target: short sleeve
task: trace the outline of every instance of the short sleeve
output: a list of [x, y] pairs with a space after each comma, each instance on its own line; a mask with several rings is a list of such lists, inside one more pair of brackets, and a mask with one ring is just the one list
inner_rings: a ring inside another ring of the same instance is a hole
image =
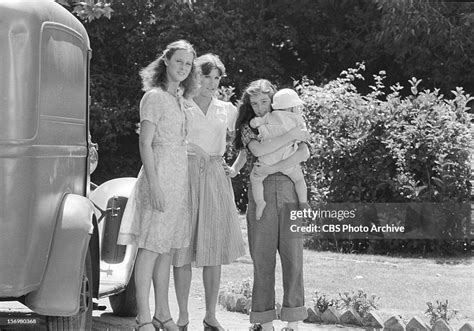
[[140, 122], [147, 120], [153, 123], [157, 123], [162, 112], [161, 109], [163, 105], [162, 95], [162, 91], [158, 89], [153, 89], [146, 92], [142, 98], [140, 104]]
[[227, 121], [227, 127], [229, 131], [235, 131], [235, 125], [237, 117], [238, 111], [237, 113], [237, 109], [232, 103], [228, 102], [226, 103]]

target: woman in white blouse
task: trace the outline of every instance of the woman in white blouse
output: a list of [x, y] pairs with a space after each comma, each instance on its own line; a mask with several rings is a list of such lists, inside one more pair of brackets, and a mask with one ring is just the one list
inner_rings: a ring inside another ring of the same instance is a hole
[[227, 174], [227, 166], [222, 157], [226, 148], [226, 136], [227, 130], [234, 131], [237, 110], [231, 103], [218, 100], [215, 96], [221, 79], [225, 74], [225, 66], [215, 54], [206, 54], [196, 58], [196, 65], [200, 72], [200, 88], [198, 93], [188, 105], [191, 115], [191, 126], [188, 136], [188, 159], [189, 175], [191, 188], [190, 193], [192, 220], [192, 233], [190, 247], [178, 250], [173, 258], [175, 285], [179, 308], [179, 317], [177, 323], [181, 330], [187, 330], [189, 319], [187, 307], [192, 274], [191, 263], [198, 267], [203, 267], [203, 280], [205, 292], [206, 312], [203, 320], [204, 330], [224, 330], [217, 320], [215, 314], [220, 283], [221, 269], [221, 264], [230, 264], [237, 258], [245, 254], [244, 244], [237, 213], [231, 181]]

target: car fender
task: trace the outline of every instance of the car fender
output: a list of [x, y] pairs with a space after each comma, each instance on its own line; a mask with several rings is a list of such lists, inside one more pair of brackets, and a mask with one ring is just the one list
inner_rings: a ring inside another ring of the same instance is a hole
[[[138, 248], [134, 245], [127, 245], [124, 253], [123, 246], [118, 245], [114, 247], [107, 245], [115, 242], [118, 228], [125, 206], [123, 202], [130, 197], [136, 182], [138, 178], [130, 177], [123, 177], [110, 180], [94, 188], [91, 192], [89, 198], [94, 203], [96, 215], [98, 222], [100, 254], [101, 255], [100, 268], [100, 276], [99, 297], [107, 296], [118, 293], [126, 287], [131, 276]], [[106, 253], [111, 250], [118, 249], [120, 259], [113, 261], [108, 260], [105, 256], [110, 256]], [[106, 226], [113, 224], [108, 222], [119, 222], [110, 227]], [[113, 232], [108, 231], [113, 229]]]
[[60, 209], [46, 269], [39, 289], [28, 294], [25, 299], [25, 305], [39, 314], [55, 316], [69, 316], [77, 314], [80, 308], [80, 297], [85, 260], [87, 253], [90, 238], [93, 232], [93, 225], [94, 205], [85, 197], [74, 194], [67, 194], [63, 199]]
[[93, 203], [97, 206], [102, 209], [106, 209], [107, 203], [109, 199], [113, 196], [118, 196], [129, 197], [134, 186], [136, 182], [137, 178], [131, 177], [123, 177], [114, 179], [108, 181], [95, 188], [90, 194], [90, 198]]

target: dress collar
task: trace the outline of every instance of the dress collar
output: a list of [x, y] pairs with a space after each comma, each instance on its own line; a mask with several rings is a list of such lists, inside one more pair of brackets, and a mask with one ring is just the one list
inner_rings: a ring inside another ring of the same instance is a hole
[[210, 116], [210, 114], [214, 112], [217, 105], [216, 100], [217, 102], [217, 98], [216, 97], [212, 97], [207, 110], [206, 114], [205, 114], [194, 100], [191, 100], [194, 110], [194, 112], [199, 113], [201, 116], [206, 117]]

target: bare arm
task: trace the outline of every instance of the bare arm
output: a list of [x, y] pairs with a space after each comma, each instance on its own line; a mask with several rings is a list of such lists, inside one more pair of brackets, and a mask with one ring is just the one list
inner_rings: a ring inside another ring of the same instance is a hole
[[254, 156], [258, 157], [275, 151], [282, 147], [290, 144], [296, 141], [305, 141], [309, 139], [309, 135], [308, 131], [300, 128], [295, 128], [280, 136], [273, 138], [260, 142], [256, 140], [253, 140], [248, 143], [248, 147]]
[[231, 167], [230, 168], [229, 173], [230, 177], [235, 177], [240, 171], [245, 164], [247, 160], [247, 155], [246, 151], [242, 149], [239, 153], [238, 156]]
[[157, 175], [155, 169], [155, 162], [152, 147], [152, 142], [155, 130], [156, 130], [156, 125], [149, 121], [147, 120], [141, 122], [141, 125], [139, 139], [139, 147], [141, 159], [143, 164], [146, 176], [151, 189], [152, 204], [154, 208], [160, 211], [164, 211], [165, 206], [164, 203], [164, 195], [160, 187], [159, 187]]
[[292, 155], [286, 159], [280, 161], [273, 165], [267, 165], [257, 162], [254, 166], [254, 170], [256, 174], [261, 176], [266, 175], [272, 174], [289, 168], [307, 160], [310, 155], [308, 147], [305, 143], [300, 143], [296, 152]]

